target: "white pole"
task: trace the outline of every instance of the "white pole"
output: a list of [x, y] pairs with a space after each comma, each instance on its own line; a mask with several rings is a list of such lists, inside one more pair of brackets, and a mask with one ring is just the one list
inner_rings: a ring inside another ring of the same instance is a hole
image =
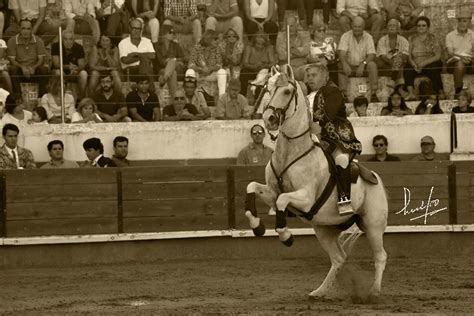
[[63, 56], [62, 35], [62, 30], [60, 25], [59, 30], [59, 47], [60, 67], [60, 93], [61, 113], [61, 121], [64, 125], [65, 121], [65, 115], [64, 94], [64, 81], [63, 60]]
[[286, 26], [287, 40], [287, 64], [290, 65], [290, 60], [291, 56], [290, 49], [290, 25], [288, 25]]

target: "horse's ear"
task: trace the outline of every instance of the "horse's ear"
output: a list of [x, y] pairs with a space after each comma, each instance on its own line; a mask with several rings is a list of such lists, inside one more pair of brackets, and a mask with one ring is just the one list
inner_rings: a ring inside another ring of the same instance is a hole
[[286, 68], [285, 71], [288, 77], [291, 81], [294, 81], [294, 73], [292, 68], [291, 65], [287, 64], [285, 68]]
[[274, 64], [271, 68], [271, 75], [272, 77], [278, 73], [279, 73], [279, 70]]

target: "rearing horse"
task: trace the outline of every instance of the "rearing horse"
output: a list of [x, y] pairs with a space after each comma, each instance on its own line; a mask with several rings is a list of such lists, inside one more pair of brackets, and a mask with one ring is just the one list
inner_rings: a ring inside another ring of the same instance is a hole
[[[286, 224], [286, 216], [288, 210], [302, 217], [303, 221], [310, 222], [321, 245], [330, 257], [331, 267], [322, 284], [308, 295], [315, 297], [321, 297], [325, 295], [335, 279], [337, 273], [346, 260], [346, 254], [339, 239], [343, 224], [351, 219], [351, 215], [340, 216], [337, 207], [337, 190], [333, 185], [331, 190], [326, 189], [326, 184], [332, 180], [328, 159], [322, 149], [312, 140], [311, 133], [312, 118], [306, 98], [299, 84], [295, 81], [291, 67], [286, 65], [280, 74], [274, 67], [268, 85], [271, 99], [264, 108], [263, 117], [266, 128], [270, 131], [279, 131], [273, 155], [265, 170], [266, 185], [252, 182], [247, 186], [246, 213], [255, 235], [260, 236], [266, 232], [261, 219], [256, 216], [255, 196], [259, 197], [267, 204], [276, 210], [276, 228], [281, 242], [290, 247], [294, 240]], [[376, 296], [380, 294], [382, 278], [386, 263], [387, 255], [383, 247], [383, 236], [387, 223], [388, 206], [386, 192], [379, 176], [374, 173], [379, 184], [371, 184], [360, 177], [352, 185], [352, 205], [356, 214], [355, 219], [358, 226], [366, 235], [374, 255], [375, 267], [375, 278], [369, 294]], [[313, 207], [322, 194], [327, 197], [315, 213]]]

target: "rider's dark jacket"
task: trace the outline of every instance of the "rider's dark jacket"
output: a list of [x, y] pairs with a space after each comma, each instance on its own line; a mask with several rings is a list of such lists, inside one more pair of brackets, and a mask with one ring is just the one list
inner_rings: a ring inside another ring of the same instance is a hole
[[321, 127], [321, 140], [338, 147], [343, 151], [351, 154], [360, 154], [362, 150], [362, 146], [360, 142], [356, 137], [351, 123], [347, 118], [343, 96], [340, 90], [332, 81], [328, 81], [325, 85], [318, 90], [314, 99], [313, 108], [313, 121], [318, 122]]

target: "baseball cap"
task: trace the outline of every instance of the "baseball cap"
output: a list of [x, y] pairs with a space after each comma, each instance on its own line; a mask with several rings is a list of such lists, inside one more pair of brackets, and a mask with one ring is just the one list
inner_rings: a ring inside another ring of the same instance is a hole
[[231, 88], [240, 90], [241, 89], [241, 85], [240, 80], [233, 78], [229, 80], [228, 87]]
[[425, 136], [421, 138], [421, 142], [422, 146], [424, 144], [435, 144], [434, 139], [430, 136]]

